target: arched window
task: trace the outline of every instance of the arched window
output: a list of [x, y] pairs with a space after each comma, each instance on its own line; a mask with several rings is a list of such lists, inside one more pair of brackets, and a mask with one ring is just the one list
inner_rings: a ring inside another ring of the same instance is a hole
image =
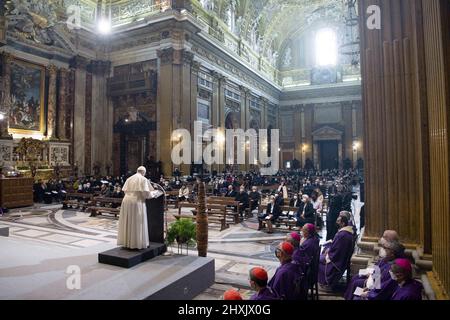
[[337, 44], [337, 39], [335, 31], [330, 28], [325, 28], [319, 30], [316, 35], [316, 66], [325, 66], [336, 65], [337, 61], [337, 55], [338, 51]]

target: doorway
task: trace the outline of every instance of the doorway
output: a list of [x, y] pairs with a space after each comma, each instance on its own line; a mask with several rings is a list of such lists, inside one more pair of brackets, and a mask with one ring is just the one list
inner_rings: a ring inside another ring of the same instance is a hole
[[147, 137], [144, 135], [126, 135], [124, 134], [122, 138], [121, 145], [121, 170], [121, 174], [134, 173], [136, 169], [140, 166], [144, 165], [145, 160], [145, 156], [147, 153]]
[[328, 170], [335, 169], [339, 169], [339, 141], [333, 140], [331, 141], [323, 141], [319, 142], [319, 150], [320, 168], [323, 170], [330, 169]]

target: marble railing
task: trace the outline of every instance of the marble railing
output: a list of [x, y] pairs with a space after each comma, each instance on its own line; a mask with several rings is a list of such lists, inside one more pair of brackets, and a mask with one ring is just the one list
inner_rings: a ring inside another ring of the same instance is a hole
[[[281, 85], [286, 86], [292, 86], [311, 85], [312, 81], [312, 74], [313, 68], [304, 68], [302, 69], [296, 69], [292, 70], [280, 71], [279, 76], [281, 80]], [[360, 68], [350, 65], [341, 65], [337, 67], [337, 82], [361, 80]]]

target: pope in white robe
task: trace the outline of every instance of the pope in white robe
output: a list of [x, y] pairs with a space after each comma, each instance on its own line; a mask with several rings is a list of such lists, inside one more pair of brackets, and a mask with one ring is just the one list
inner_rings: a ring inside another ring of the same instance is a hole
[[120, 210], [118, 234], [118, 238], [117, 245], [130, 249], [144, 249], [149, 247], [149, 240], [147, 218], [146, 199], [152, 198], [151, 191], [155, 191], [154, 190], [150, 183], [145, 177], [146, 170], [145, 167], [139, 167], [136, 174], [127, 179], [122, 189], [125, 194]]

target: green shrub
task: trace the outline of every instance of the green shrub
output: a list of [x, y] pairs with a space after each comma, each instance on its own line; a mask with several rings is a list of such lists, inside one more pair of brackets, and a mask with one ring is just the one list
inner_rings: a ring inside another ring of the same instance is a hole
[[185, 243], [191, 244], [195, 242], [196, 236], [196, 226], [194, 222], [190, 219], [180, 219], [170, 225], [169, 229], [168, 229], [166, 241], [167, 241], [169, 245], [174, 243], [176, 240], [178, 244]]

